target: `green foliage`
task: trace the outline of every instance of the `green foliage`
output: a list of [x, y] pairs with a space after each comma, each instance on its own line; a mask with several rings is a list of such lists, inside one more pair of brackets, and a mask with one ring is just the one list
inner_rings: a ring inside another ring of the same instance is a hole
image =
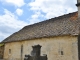
[[3, 46], [5, 44], [0, 44], [0, 46]]

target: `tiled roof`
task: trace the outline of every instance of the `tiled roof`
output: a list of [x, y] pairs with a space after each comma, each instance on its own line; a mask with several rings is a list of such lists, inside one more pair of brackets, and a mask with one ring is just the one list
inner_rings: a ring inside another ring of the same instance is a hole
[[79, 34], [79, 30], [80, 26], [79, 28], [80, 22], [79, 18], [78, 20], [78, 16], [77, 12], [73, 12], [75, 13], [72, 13], [61, 16], [49, 19], [50, 20], [43, 21], [32, 25], [26, 26], [20, 30], [21, 31], [16, 32], [2, 41], [3, 42], [10, 42], [17, 41], [28, 40], [36, 38], [50, 37], [54, 36], [67, 35], [78, 35]]

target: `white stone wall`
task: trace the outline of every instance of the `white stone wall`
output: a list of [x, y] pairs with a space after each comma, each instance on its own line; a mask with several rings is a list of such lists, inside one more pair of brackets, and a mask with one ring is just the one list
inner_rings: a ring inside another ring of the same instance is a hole
[[[78, 48], [77, 41], [78, 43], [77, 38], [76, 36], [61, 36], [57, 37], [45, 38], [30, 40], [18, 42], [6, 43], [5, 45], [4, 58], [10, 60], [8, 59], [13, 60], [11, 59], [15, 60], [13, 59], [20, 60], [21, 58], [21, 45], [23, 45], [23, 57], [24, 59], [24, 55], [27, 54], [31, 54], [32, 48], [32, 46], [39, 44], [42, 46], [41, 51], [41, 55], [46, 54], [47, 54], [48, 58], [48, 60], [78, 60]], [[11, 54], [9, 54], [9, 49], [11, 49]], [[62, 54], [61, 52], [62, 50]]]

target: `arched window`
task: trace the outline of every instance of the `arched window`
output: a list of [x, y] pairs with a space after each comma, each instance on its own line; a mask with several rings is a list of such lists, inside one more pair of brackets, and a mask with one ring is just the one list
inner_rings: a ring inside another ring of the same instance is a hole
[[11, 49], [9, 49], [9, 54], [11, 54]]

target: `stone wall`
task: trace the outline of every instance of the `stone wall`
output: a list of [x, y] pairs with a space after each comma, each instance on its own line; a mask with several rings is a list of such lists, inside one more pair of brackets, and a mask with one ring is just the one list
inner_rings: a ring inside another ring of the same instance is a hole
[[0, 46], [0, 59], [3, 59], [4, 51], [4, 45]]
[[60, 36], [58, 37], [44, 38], [39, 39], [29, 40], [17, 42], [6, 43], [5, 45], [4, 58], [4, 59], [13, 60], [22, 60], [20, 59], [24, 60], [23, 59], [25, 56], [25, 54], [32, 54], [30, 53], [32, 50], [32, 46], [37, 45], [38, 44], [42, 46], [41, 51], [41, 55], [46, 54], [47, 54], [48, 60], [78, 60], [78, 47], [77, 43], [78, 41], [77, 36]]

